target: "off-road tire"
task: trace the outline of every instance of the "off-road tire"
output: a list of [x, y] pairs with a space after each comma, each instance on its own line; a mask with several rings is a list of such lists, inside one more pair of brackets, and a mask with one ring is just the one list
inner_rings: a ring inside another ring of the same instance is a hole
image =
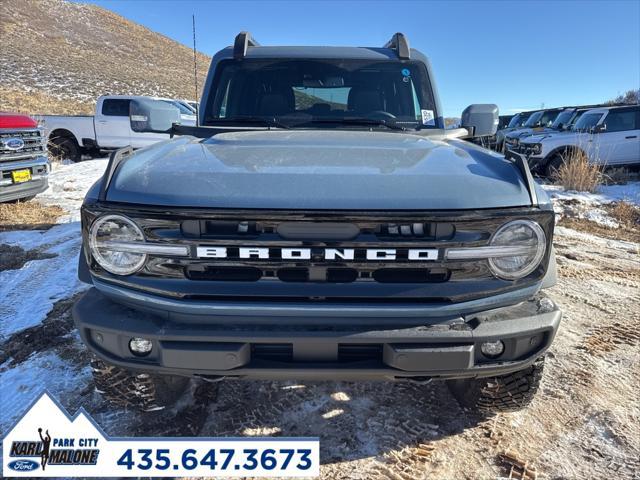
[[65, 136], [61, 136], [50, 139], [48, 147], [52, 155], [63, 160], [67, 159], [75, 163], [81, 161], [81, 149], [75, 139]]
[[153, 374], [142, 372], [134, 372], [102, 361], [98, 359], [92, 359], [91, 364], [96, 390], [111, 404], [118, 407], [127, 408], [143, 411], [152, 411], [161, 410], [172, 405], [185, 391], [189, 383], [189, 378], [185, 377]]
[[551, 179], [555, 178], [559, 170], [564, 163], [564, 157], [560, 154], [556, 154], [550, 158], [545, 167], [545, 176]]
[[544, 360], [543, 357], [536, 360], [534, 364], [522, 370], [507, 375], [494, 377], [474, 379], [463, 379], [447, 381], [448, 387], [460, 405], [467, 408], [485, 413], [512, 412], [520, 410], [528, 406], [532, 401], [539, 387], [543, 372]]

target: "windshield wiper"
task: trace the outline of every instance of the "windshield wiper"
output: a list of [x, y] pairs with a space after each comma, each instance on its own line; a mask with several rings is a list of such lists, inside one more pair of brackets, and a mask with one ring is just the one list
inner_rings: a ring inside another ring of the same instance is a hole
[[281, 122], [274, 117], [250, 116], [235, 116], [233, 117], [212, 119], [211, 122], [226, 124], [250, 124], [269, 127], [286, 129], [290, 129], [291, 127]]
[[304, 123], [335, 123], [342, 124], [383, 126], [395, 130], [400, 130], [402, 131], [407, 130], [407, 127], [398, 124], [396, 120], [390, 119], [387, 120], [383, 119], [361, 118], [314, 118]]

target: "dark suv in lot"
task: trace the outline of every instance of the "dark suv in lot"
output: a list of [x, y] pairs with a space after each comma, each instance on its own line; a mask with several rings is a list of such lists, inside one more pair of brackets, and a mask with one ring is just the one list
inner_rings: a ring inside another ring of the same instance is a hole
[[554, 284], [556, 272], [552, 246], [554, 215], [549, 199], [533, 181], [524, 158], [507, 159], [463, 139], [494, 135], [498, 119], [495, 105], [472, 105], [462, 113], [462, 129], [446, 130], [429, 60], [397, 33], [383, 48], [259, 46], [248, 34], [241, 32], [233, 45], [214, 55], [204, 89], [198, 127], [180, 126], [177, 110], [152, 102], [131, 102], [131, 122], [133, 130], [171, 133], [177, 137], [140, 150], [122, 149], [113, 154], [104, 177], [89, 190], [82, 208], [83, 246], [79, 266], [79, 279], [93, 285], [74, 306], [74, 320], [85, 343], [95, 355], [94, 372], [97, 387], [112, 401], [148, 409], [162, 408], [180, 393], [189, 378], [208, 380], [243, 379], [446, 381], [458, 400], [467, 407], [506, 411], [527, 406], [539, 386], [545, 354], [559, 326], [561, 312], [542, 290]]

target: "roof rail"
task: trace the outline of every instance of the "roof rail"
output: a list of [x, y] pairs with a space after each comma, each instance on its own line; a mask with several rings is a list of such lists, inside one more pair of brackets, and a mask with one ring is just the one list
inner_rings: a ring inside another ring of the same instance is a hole
[[235, 59], [240, 59], [245, 57], [247, 52], [248, 47], [255, 47], [261, 45], [251, 36], [250, 32], [242, 31], [235, 37], [233, 53]]
[[382, 48], [388, 48], [396, 51], [397, 54], [400, 59], [410, 59], [410, 50], [408, 41], [406, 37], [403, 33], [398, 32], [394, 34], [391, 38]]

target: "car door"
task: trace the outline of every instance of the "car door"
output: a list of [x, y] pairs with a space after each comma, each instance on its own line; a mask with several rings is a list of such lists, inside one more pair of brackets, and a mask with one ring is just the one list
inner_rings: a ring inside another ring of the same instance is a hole
[[116, 148], [128, 146], [131, 142], [130, 135], [131, 127], [130, 129], [129, 108], [130, 100], [125, 98], [104, 98], [101, 105], [97, 105], [99, 109], [96, 113], [95, 121], [96, 139], [99, 146], [103, 148]]
[[640, 162], [638, 152], [640, 141], [638, 135], [638, 129], [636, 123], [637, 109], [631, 108], [611, 109], [602, 122], [603, 130], [598, 134], [601, 159], [608, 165], [617, 165]]
[[620, 144], [618, 145], [620, 162], [622, 164], [640, 164], [640, 107], [636, 107], [630, 110], [634, 113], [634, 121], [631, 130], [624, 130], [624, 138], [622, 138]]

